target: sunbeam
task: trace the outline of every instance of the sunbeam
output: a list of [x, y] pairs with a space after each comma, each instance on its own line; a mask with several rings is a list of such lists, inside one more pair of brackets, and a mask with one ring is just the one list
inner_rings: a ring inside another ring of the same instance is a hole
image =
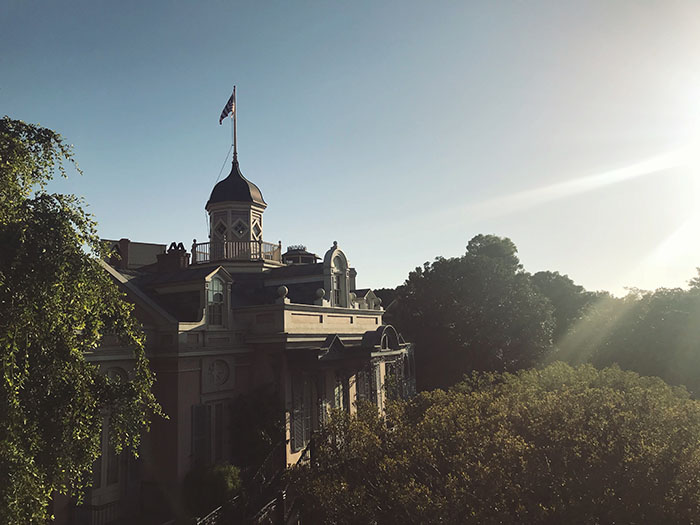
[[560, 360], [573, 364], [579, 364], [589, 362], [595, 362], [596, 353], [601, 350], [601, 345], [617, 326], [632, 310], [635, 304], [632, 300], [603, 296], [590, 305], [557, 345], [556, 351], [547, 358], [546, 362]]
[[481, 219], [502, 216], [531, 208], [544, 203], [589, 192], [600, 188], [643, 176], [657, 173], [687, 164], [693, 156], [692, 148], [684, 147], [667, 153], [655, 156], [632, 165], [533, 189], [523, 191], [450, 210], [449, 213], [458, 213], [462, 216], [468, 214], [470, 218]]
[[[628, 282], [633, 283], [659, 282], [659, 277], [663, 276], [666, 282], [672, 281], [674, 276], [680, 272], [697, 267], [700, 263], [697, 258], [699, 254], [697, 243], [693, 242], [700, 232], [700, 207], [696, 207], [681, 223], [681, 224], [662, 241], [651, 248], [647, 255], [632, 268], [627, 276]], [[687, 177], [689, 184], [687, 190], [694, 194], [696, 202], [700, 203], [700, 181], [695, 175], [700, 167], [699, 158], [688, 157], [688, 163], [692, 171], [688, 173]], [[693, 274], [686, 274], [686, 279], [692, 278]]]

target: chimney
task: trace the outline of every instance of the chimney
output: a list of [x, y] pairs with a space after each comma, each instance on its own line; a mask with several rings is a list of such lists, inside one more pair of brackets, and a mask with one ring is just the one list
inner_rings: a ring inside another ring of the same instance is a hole
[[119, 269], [124, 269], [128, 268], [129, 258], [129, 250], [130, 240], [127, 238], [122, 238], [111, 248], [111, 255], [108, 262], [112, 267]]
[[189, 262], [190, 254], [185, 251], [184, 244], [172, 242], [169, 247], [166, 253], [160, 254], [157, 255], [157, 268], [159, 272], [173, 272], [185, 269], [189, 266]]

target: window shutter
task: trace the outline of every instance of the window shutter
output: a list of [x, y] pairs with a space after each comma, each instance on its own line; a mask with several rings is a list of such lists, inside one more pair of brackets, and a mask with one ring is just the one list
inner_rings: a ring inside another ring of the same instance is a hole
[[311, 384], [306, 375], [303, 378], [303, 440], [304, 447], [310, 440], [311, 426]]
[[210, 463], [211, 453], [211, 407], [206, 405], [193, 405], [192, 410], [192, 453], [195, 466], [205, 466]]
[[383, 408], [382, 397], [381, 371], [379, 363], [375, 363], [372, 368], [373, 371], [371, 384], [372, 396], [372, 401], [380, 410]]
[[370, 384], [370, 375], [368, 369], [363, 369], [358, 371], [356, 377], [357, 390], [357, 394], [358, 400], [367, 401], [372, 400], [372, 394]]
[[214, 405], [214, 460], [219, 462], [223, 457], [223, 431], [224, 427], [223, 416], [223, 403], [218, 403]]
[[318, 423], [321, 428], [325, 426], [327, 422], [329, 407], [330, 409], [330, 404], [326, 396], [326, 390], [325, 375], [321, 374], [318, 379], [317, 389], [318, 401]]
[[303, 393], [301, 381], [301, 377], [297, 374], [292, 374], [292, 399], [291, 444], [293, 451], [297, 451], [302, 448], [304, 439], [303, 416]]
[[343, 409], [343, 401], [344, 397], [343, 392], [343, 384], [340, 377], [336, 375], [336, 381], [334, 389], [334, 408], [339, 409]]
[[344, 374], [341, 379], [343, 388], [342, 387], [343, 401], [343, 406], [346, 411], [350, 412], [351, 402], [350, 398], [349, 377]]

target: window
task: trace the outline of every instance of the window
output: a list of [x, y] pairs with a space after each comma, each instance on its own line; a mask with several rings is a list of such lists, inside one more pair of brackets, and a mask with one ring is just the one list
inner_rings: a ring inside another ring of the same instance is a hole
[[107, 469], [106, 480], [107, 486], [115, 484], [119, 481], [119, 457], [113, 447], [109, 444], [109, 452], [107, 458]]
[[370, 372], [367, 369], [363, 369], [358, 371], [356, 375], [357, 397], [357, 401], [370, 401], [371, 399]]
[[341, 274], [333, 274], [333, 306], [341, 306]]
[[318, 426], [322, 429], [327, 423], [331, 406], [329, 401], [326, 396], [326, 384], [325, 371], [317, 377], [317, 393], [318, 415]]
[[381, 366], [378, 362], [372, 364], [372, 374], [370, 378], [370, 393], [371, 401], [377, 406], [380, 411], [384, 409], [383, 396], [383, 389], [381, 373]]
[[335, 270], [339, 272], [343, 272], [346, 269], [344, 260], [339, 256], [335, 256], [333, 260], [333, 266]]
[[[105, 492], [115, 495], [120, 486], [126, 479], [126, 467], [128, 451], [118, 455], [109, 441], [109, 414], [104, 412], [103, 416], [101, 436], [101, 455], [93, 464], [93, 490], [100, 490], [104, 497]], [[128, 381], [128, 374], [124, 369], [117, 367], [110, 367], [105, 371], [105, 375], [110, 382], [121, 383]]]
[[212, 278], [209, 284], [208, 297], [208, 324], [216, 326], [222, 326], [224, 317], [224, 284], [222, 280], [217, 278]]
[[333, 270], [331, 285], [332, 283], [332, 296], [333, 302], [332, 306], [346, 306], [345, 276], [346, 265], [344, 260], [339, 256], [335, 256], [332, 264]]
[[292, 401], [291, 424], [291, 447], [293, 452], [299, 451], [309, 443], [311, 431], [311, 383], [306, 375], [296, 373], [292, 375]]
[[101, 454], [93, 463], [93, 486], [92, 484], [93, 489], [97, 489], [101, 487], [102, 471], [102, 460], [103, 458]]
[[385, 362], [385, 385], [386, 395], [388, 399], [399, 399], [404, 397], [404, 387], [403, 374], [404, 368], [402, 360], [397, 360]]
[[197, 405], [192, 406], [192, 437], [191, 448], [194, 467], [205, 466], [222, 460], [224, 455], [224, 401], [220, 401], [209, 404]]
[[214, 456], [213, 458], [215, 462], [219, 461], [223, 459], [223, 403], [217, 403], [214, 405], [213, 424], [213, 446]]
[[349, 378], [343, 373], [336, 373], [336, 381], [334, 389], [334, 408], [343, 409], [349, 411], [350, 407], [349, 390]]
[[248, 231], [248, 227], [245, 221], [239, 218], [233, 223], [231, 228], [234, 233], [241, 239]]
[[211, 406], [205, 405], [194, 405], [192, 408], [192, 450], [193, 462], [195, 467], [206, 466], [210, 463], [211, 447]]

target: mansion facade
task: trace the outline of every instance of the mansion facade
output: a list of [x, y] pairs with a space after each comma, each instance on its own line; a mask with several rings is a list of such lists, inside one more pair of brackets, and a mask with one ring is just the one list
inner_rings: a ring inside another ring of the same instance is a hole
[[[156, 417], [144, 438], [138, 461], [127, 454], [111, 455], [105, 438], [102, 458], [96, 466], [94, 484], [81, 506], [56, 503], [55, 513], [60, 522], [96, 525], [140, 519], [152, 524], [184, 516], [182, 481], [194, 469], [232, 460], [246, 452], [234, 449], [239, 428], [231, 416], [233, 400], [265, 386], [275, 393], [284, 409], [284, 438], [280, 444], [279, 469], [300, 461], [314, 431], [320, 429], [331, 408], [353, 411], [358, 400], [367, 399], [382, 409], [394, 377], [409, 393], [414, 375], [410, 347], [392, 327], [384, 324], [381, 300], [369, 289], [357, 288], [355, 271], [341, 247], [335, 241], [321, 258], [297, 245], [283, 252], [282, 245], [263, 241], [263, 215], [267, 206], [259, 188], [242, 176], [236, 156], [229, 176], [216, 184], [206, 205], [210, 232], [208, 242], [160, 244], [137, 243], [125, 239], [110, 241], [114, 256], [102, 264], [132, 304], [146, 334], [147, 354], [156, 379], [153, 390], [168, 419]], [[87, 359], [98, 364], [104, 373], [128, 377], [131, 366], [130, 350], [107, 341]]]

